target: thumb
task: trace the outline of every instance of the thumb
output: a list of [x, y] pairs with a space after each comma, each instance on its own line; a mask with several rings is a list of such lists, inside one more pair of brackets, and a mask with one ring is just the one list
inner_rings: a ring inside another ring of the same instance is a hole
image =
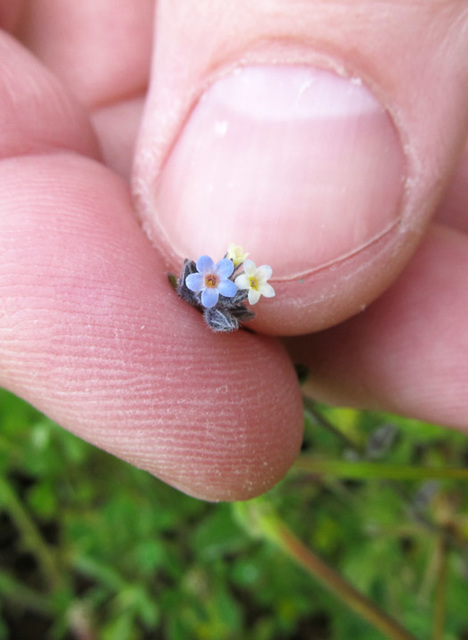
[[371, 1], [337, 3], [291, 3], [281, 0], [218, 3], [208, 0], [183, 5], [161, 1], [158, 6], [152, 80], [136, 156], [134, 188], [145, 227], [173, 269], [186, 257], [196, 259], [201, 253], [221, 257], [231, 242], [240, 243], [254, 261], [272, 265], [276, 297], [258, 306], [257, 329], [270, 333], [289, 334], [308, 332], [334, 324], [359, 311], [382, 292], [398, 274], [414, 250], [454, 166], [467, 124], [466, 13], [460, 3], [438, 1], [378, 3]]

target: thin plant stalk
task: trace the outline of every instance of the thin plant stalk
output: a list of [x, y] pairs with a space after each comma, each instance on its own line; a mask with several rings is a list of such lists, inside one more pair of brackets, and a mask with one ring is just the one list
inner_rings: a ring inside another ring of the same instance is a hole
[[17, 495], [10, 483], [4, 475], [0, 474], [0, 503], [3, 503], [22, 538], [23, 543], [33, 554], [37, 561], [44, 576], [49, 584], [51, 589], [56, 589], [61, 581], [60, 576], [60, 572], [55, 557], [48, 545], [43, 538], [40, 531]]
[[304, 407], [313, 417], [317, 423], [331, 433], [333, 433], [337, 438], [341, 440], [344, 445], [357, 452], [360, 451], [358, 444], [346, 435], [342, 430], [338, 428], [317, 410], [315, 402], [306, 396], [303, 396], [303, 401]]
[[[443, 537], [451, 548], [455, 548], [465, 553], [467, 548], [453, 532], [433, 522], [412, 500], [401, 485], [401, 481], [410, 480], [426, 481], [430, 479], [468, 479], [468, 469], [456, 469], [413, 467], [406, 465], [395, 465], [383, 464], [360, 459], [356, 461], [342, 460], [321, 460], [318, 465], [316, 457], [302, 455], [297, 461], [294, 469], [318, 475], [333, 475], [336, 479], [341, 475], [342, 479], [379, 479], [385, 482], [400, 498], [411, 518], [423, 527], [429, 532]], [[317, 423], [330, 432], [334, 433], [348, 448], [360, 457], [363, 453], [342, 431], [327, 420], [316, 407], [315, 402], [305, 396], [303, 405], [314, 417]]]
[[437, 556], [437, 578], [434, 597], [433, 640], [443, 640], [444, 636], [444, 632], [446, 615], [446, 594], [448, 567], [448, 557], [449, 549], [445, 538], [441, 536], [438, 541], [436, 552]]
[[10, 602], [19, 607], [26, 608], [31, 611], [34, 611], [44, 615], [49, 615], [51, 611], [50, 599], [47, 596], [40, 594], [18, 581], [16, 577], [4, 571], [0, 571], [0, 593], [2, 600]]
[[375, 628], [384, 634], [391, 640], [418, 640], [414, 636], [379, 608], [368, 598], [361, 593], [310, 549], [306, 547], [278, 516], [269, 508], [252, 502], [247, 505], [240, 503], [236, 505], [237, 512], [247, 529], [253, 534], [266, 539], [272, 542], [349, 608]]
[[368, 479], [373, 478], [380, 479], [403, 480], [455, 479], [468, 480], [468, 469], [454, 468], [416, 467], [408, 465], [403, 465], [375, 462], [326, 459], [308, 455], [302, 455], [297, 459], [294, 469], [318, 475], [331, 475], [337, 478], [354, 479]]

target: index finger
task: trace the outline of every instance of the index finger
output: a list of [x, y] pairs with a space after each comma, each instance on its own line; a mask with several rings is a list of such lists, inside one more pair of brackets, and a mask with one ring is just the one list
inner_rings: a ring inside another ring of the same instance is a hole
[[[62, 425], [100, 447], [156, 475], [187, 493], [213, 501], [251, 498], [269, 488], [281, 478], [292, 463], [300, 446], [302, 426], [301, 398], [293, 367], [283, 348], [272, 340], [246, 333], [218, 336], [211, 334], [198, 313], [176, 297], [168, 282], [165, 267], [136, 220], [127, 184], [96, 161], [80, 154], [96, 154], [95, 144], [82, 111], [42, 66], [6, 36], [0, 36], [2, 48], [0, 86], [0, 123], [8, 118], [14, 134], [0, 139], [0, 291], [0, 383], [28, 400]], [[31, 132], [20, 108], [12, 108], [11, 99], [27, 108], [34, 96], [36, 126]]]

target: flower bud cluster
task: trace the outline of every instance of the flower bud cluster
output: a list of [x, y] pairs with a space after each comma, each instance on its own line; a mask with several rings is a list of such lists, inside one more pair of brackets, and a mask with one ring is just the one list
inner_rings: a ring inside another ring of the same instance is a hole
[[[173, 276], [171, 278], [177, 293], [180, 297], [203, 313], [207, 325], [215, 332], [229, 332], [239, 329], [243, 323], [254, 318], [255, 314], [246, 306], [247, 300], [250, 305], [256, 304], [262, 295], [266, 297], [273, 297], [276, 293], [268, 281], [272, 274], [271, 266], [263, 265], [257, 268], [253, 261], [246, 259], [248, 255], [238, 246], [232, 244], [224, 257], [215, 264], [209, 256], [203, 255], [196, 261], [185, 259], [181, 274], [178, 280]], [[239, 272], [243, 266], [243, 274]]]

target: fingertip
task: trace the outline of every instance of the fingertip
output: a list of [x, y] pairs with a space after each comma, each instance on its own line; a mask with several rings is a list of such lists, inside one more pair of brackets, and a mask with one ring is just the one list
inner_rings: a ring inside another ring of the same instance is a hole
[[70, 151], [94, 158], [100, 158], [100, 153], [96, 139], [85, 110], [49, 70], [45, 67], [14, 39], [5, 33], [0, 33], [0, 113], [2, 124], [2, 133], [0, 139], [0, 159], [31, 154], [42, 154], [60, 151]]
[[[323, 329], [356, 314], [389, 287], [417, 248], [448, 179], [466, 131], [466, 43], [463, 20], [457, 5], [442, 14], [433, 3], [395, 3], [382, 21], [382, 5], [369, 1], [364, 12], [355, 14], [339, 3], [281, 4], [272, 16], [264, 3], [256, 3], [249, 12], [236, 12], [236, 29], [230, 19], [235, 2], [224, 2], [213, 17], [215, 28], [206, 11], [177, 10], [170, 4], [161, 5], [155, 32], [159, 38], [135, 161], [134, 184], [139, 212], [154, 243], [172, 266], [206, 252], [221, 257], [231, 242], [240, 242], [258, 264], [270, 264], [274, 273], [272, 283], [278, 293], [268, 306], [263, 299], [252, 328], [272, 335], [293, 335]], [[199, 42], [188, 60], [186, 43]], [[379, 38], [375, 38], [375, 25], [379, 23]]]
[[24, 6], [24, 0], [0, 0], [0, 26], [4, 31], [13, 32], [18, 25]]
[[313, 335], [289, 339], [286, 343], [293, 361], [308, 366], [310, 374], [303, 391], [327, 403], [387, 411], [466, 430], [468, 410], [467, 394], [468, 368], [468, 335], [466, 329], [466, 319], [468, 312], [468, 291], [466, 275], [468, 268], [468, 241], [465, 234], [434, 224], [405, 270], [388, 291], [361, 314], [337, 326]]
[[[164, 469], [150, 470], [189, 495], [211, 501], [230, 501], [251, 499], [270, 489], [282, 479], [294, 462], [299, 452], [302, 440], [303, 419], [302, 398], [295, 373], [283, 349], [269, 339], [241, 332], [236, 336], [206, 336], [206, 327], [202, 326], [203, 338], [212, 347], [197, 372], [195, 385], [199, 403], [204, 409], [193, 412], [186, 432], [172, 451]], [[225, 357], [220, 365], [218, 348], [221, 344], [225, 355], [229, 355], [230, 365], [228, 370], [224, 367]], [[219, 377], [220, 367], [225, 375]]]
[[283, 347], [271, 339], [240, 331], [229, 335], [213, 335], [197, 311], [179, 299], [168, 283], [166, 268], [135, 220], [126, 183], [100, 165], [78, 157], [47, 156], [4, 161], [0, 169], [1, 247], [0, 283], [6, 303], [3, 307], [0, 328], [1, 383], [33, 404], [59, 423], [90, 442], [150, 472], [191, 495], [208, 500], [245, 500], [266, 491], [282, 478], [299, 452], [303, 424], [301, 395], [293, 367]]

